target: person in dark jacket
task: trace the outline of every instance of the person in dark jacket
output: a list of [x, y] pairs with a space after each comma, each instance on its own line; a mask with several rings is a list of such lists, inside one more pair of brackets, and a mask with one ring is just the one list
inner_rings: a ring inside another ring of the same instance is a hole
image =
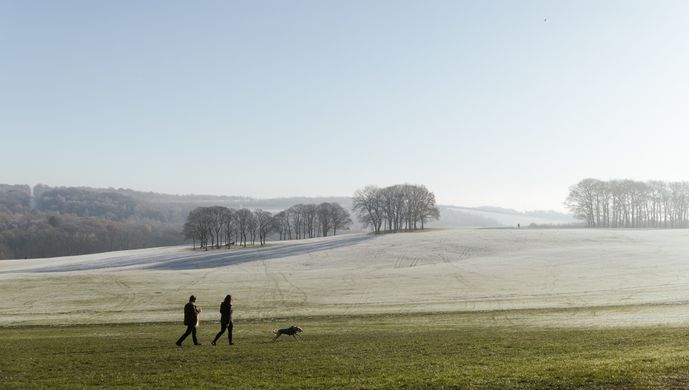
[[227, 328], [228, 334], [229, 345], [233, 345], [233, 341], [232, 334], [233, 329], [232, 312], [233, 312], [232, 305], [232, 299], [231, 295], [227, 295], [224, 300], [220, 305], [220, 310], [221, 318], [220, 323], [221, 329], [216, 335], [214, 339], [211, 344], [215, 346], [217, 341], [225, 331]]
[[177, 346], [181, 346], [182, 343], [189, 334], [191, 334], [194, 345], [203, 345], [198, 342], [196, 331], [198, 325], [199, 319], [198, 315], [201, 311], [201, 308], [195, 305], [196, 299], [195, 295], [191, 295], [188, 302], [184, 308], [184, 324], [187, 328], [184, 334], [180, 337], [176, 343]]

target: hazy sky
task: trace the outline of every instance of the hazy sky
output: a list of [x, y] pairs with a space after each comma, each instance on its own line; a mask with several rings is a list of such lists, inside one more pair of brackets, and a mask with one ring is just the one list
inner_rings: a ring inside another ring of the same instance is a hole
[[0, 183], [123, 187], [169, 193], [200, 193], [268, 197], [298, 195], [348, 195], [366, 184], [422, 183], [435, 193], [440, 204], [493, 205], [523, 209], [562, 209], [568, 186], [585, 177], [679, 180], [689, 179], [689, 1], [293, 1], [0, 1]]

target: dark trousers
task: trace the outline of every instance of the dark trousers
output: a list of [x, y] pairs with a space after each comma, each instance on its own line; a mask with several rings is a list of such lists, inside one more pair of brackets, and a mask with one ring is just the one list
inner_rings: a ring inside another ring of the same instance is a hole
[[213, 342], [215, 343], [222, 335], [225, 331], [227, 328], [228, 334], [228, 340], [230, 344], [232, 344], [232, 340], [233, 322], [230, 322], [226, 324], [221, 323], [221, 330], [217, 333]]
[[183, 342], [190, 333], [192, 335], [192, 339], [194, 343], [194, 344], [198, 344], [198, 342], [196, 332], [196, 326], [194, 325], [189, 325], [186, 330], [184, 334], [179, 338], [176, 344], [179, 345]]

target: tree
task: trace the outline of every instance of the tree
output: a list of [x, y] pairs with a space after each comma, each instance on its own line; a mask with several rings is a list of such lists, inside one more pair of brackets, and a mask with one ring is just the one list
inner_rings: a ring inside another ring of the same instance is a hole
[[225, 241], [225, 246], [229, 248], [231, 247], [232, 239], [232, 235], [236, 228], [236, 210], [230, 209], [225, 208], [221, 216], [221, 222], [223, 226]]
[[323, 237], [327, 237], [331, 227], [333, 208], [330, 203], [325, 202], [318, 205], [315, 210], [317, 215], [321, 233]]
[[364, 188], [356, 191], [353, 197], [353, 209], [357, 214], [359, 220], [366, 226], [372, 227], [375, 233], [380, 233], [382, 223], [384, 218], [383, 203], [380, 188], [373, 186], [368, 186]]
[[594, 213], [595, 190], [598, 185], [598, 180], [594, 179], [585, 179], [570, 188], [569, 194], [565, 203], [567, 207], [574, 212], [577, 218], [584, 219], [589, 226], [595, 226], [596, 219]]
[[331, 221], [332, 226], [333, 230], [333, 235], [337, 235], [337, 230], [343, 230], [347, 229], [352, 222], [350, 215], [351, 214], [338, 203], [331, 203], [332, 208]]
[[[415, 218], [415, 222], [417, 217], [421, 224], [421, 229], [425, 229], [425, 223], [432, 220], [438, 220], [440, 216], [439, 210], [436, 204], [434, 193], [427, 191], [424, 186], [425, 193], [424, 191], [420, 200], [418, 212], [417, 216]], [[413, 228], [416, 229], [416, 224]]]
[[255, 218], [257, 222], [257, 226], [259, 234], [259, 241], [261, 246], [265, 245], [267, 236], [273, 228], [275, 222], [274, 222], [271, 212], [265, 211], [259, 209], [254, 212]]
[[211, 228], [211, 224], [209, 216], [208, 208], [202, 207], [198, 207], [190, 212], [183, 229], [184, 234], [187, 239], [191, 238], [194, 242], [194, 250], [195, 248], [195, 242], [199, 241], [200, 248], [208, 249], [208, 239]]
[[226, 215], [230, 212], [226, 207], [218, 206], [214, 206], [206, 208], [206, 213], [208, 220], [209, 230], [211, 237], [211, 241], [219, 250], [222, 238], [221, 233], [225, 227], [226, 219]]
[[278, 213], [274, 216], [274, 220], [275, 226], [279, 233], [279, 239], [282, 240], [291, 239], [291, 228], [289, 214], [289, 210], [285, 210]]
[[252, 247], [253, 245], [254, 247], [258, 229], [258, 221], [255, 214], [254, 213], [250, 213], [247, 217], [246, 227], [250, 237]]
[[250, 210], [245, 208], [241, 208], [243, 209], [238, 210], [236, 214], [236, 218], [238, 230], [239, 235], [241, 243], [246, 248], [247, 237], [247, 233], [249, 232], [251, 221], [253, 215]]

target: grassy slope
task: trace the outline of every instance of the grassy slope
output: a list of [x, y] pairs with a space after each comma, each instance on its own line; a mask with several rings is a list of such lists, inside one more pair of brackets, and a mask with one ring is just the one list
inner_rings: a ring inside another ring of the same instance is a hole
[[[578, 388], [669, 388], [686, 386], [689, 382], [689, 333], [685, 329], [665, 327], [610, 329], [580, 329], [517, 327], [481, 327], [476, 325], [485, 314], [417, 314], [408, 316], [377, 316], [304, 319], [269, 323], [239, 323], [235, 324], [236, 346], [209, 346], [209, 340], [216, 330], [216, 324], [203, 324], [199, 332], [204, 346], [194, 347], [189, 339], [181, 349], [174, 346], [174, 341], [184, 329], [178, 324], [5, 328], [0, 361], [0, 382], [3, 388], [81, 388], [99, 387], [140, 388], [413, 388]], [[286, 338], [270, 344], [270, 330], [296, 321], [305, 328], [304, 343]]]

